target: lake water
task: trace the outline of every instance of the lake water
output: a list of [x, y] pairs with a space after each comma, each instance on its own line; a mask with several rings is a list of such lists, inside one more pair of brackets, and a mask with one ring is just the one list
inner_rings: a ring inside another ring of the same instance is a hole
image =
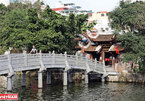
[[[13, 92], [11, 93], [18, 93], [19, 95], [19, 101], [145, 101], [145, 85], [140, 84], [124, 83], [108, 83], [92, 82], [87, 85], [82, 82], [78, 82], [70, 84], [66, 87], [63, 86], [61, 81], [52, 82], [54, 83], [51, 85], [46, 85], [45, 79], [44, 81], [44, 85], [43, 89], [37, 89], [38, 85], [37, 77], [27, 77], [27, 86], [24, 88], [21, 87], [21, 80], [20, 76], [17, 76], [16, 80], [13, 87]], [[0, 88], [1, 93], [7, 93], [6, 91], [2, 91], [2, 88]]]

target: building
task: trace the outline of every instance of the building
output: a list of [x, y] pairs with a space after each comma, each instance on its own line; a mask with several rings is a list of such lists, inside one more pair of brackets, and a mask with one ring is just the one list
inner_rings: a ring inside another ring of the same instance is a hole
[[103, 11], [101, 12], [93, 13], [89, 13], [88, 23], [90, 23], [95, 22], [96, 24], [92, 30], [79, 35], [78, 36], [78, 37], [74, 39], [78, 41], [78, 45], [76, 47], [77, 51], [78, 49], [78, 54], [82, 55], [83, 54], [87, 55], [90, 57], [88, 58], [99, 60], [97, 61], [103, 62], [104, 60], [105, 64], [106, 65], [110, 65], [114, 67], [115, 67], [115, 63], [117, 63], [119, 58], [118, 58], [120, 54], [124, 49], [123, 48], [119, 46], [118, 41], [117, 43], [116, 38], [117, 36], [113, 34], [113, 31], [110, 26], [110, 20], [108, 16], [108, 13], [110, 12]]
[[[11, 0], [10, 1], [10, 3], [14, 3], [16, 0]], [[21, 2], [22, 2], [22, 0], [18, 0], [16, 1]]]
[[23, 4], [24, 3], [31, 3], [31, 5], [34, 0], [21, 0]]
[[57, 3], [55, 8], [52, 8], [52, 10], [56, 11], [56, 12], [61, 14], [62, 15], [68, 16], [70, 14], [68, 13], [81, 14], [86, 14], [89, 12], [85, 10], [81, 10], [81, 6], [77, 6], [73, 3], [62, 3], [60, 0], [59, 3]]
[[82, 34], [77, 36], [79, 37], [75, 38], [78, 41], [78, 45], [76, 47], [77, 53], [80, 55], [84, 55], [84, 54], [89, 56], [90, 59], [95, 59], [101, 62], [105, 61], [105, 65], [108, 65], [115, 66], [115, 63], [117, 63], [119, 58], [118, 58], [120, 54], [123, 50], [123, 48], [119, 46], [119, 45], [116, 41], [116, 36], [114, 36], [114, 35], [110, 33], [111, 34], [101, 34], [101, 33], [99, 34], [95, 37], [91, 37], [90, 38], [89, 33], [86, 33]]
[[95, 22], [96, 24], [94, 27], [95, 30], [96, 28], [96, 32], [104, 34], [103, 33], [105, 34], [110, 33], [108, 34], [112, 33], [113, 30], [111, 29], [110, 24], [110, 20], [108, 16], [108, 13], [110, 13], [106, 11], [102, 11], [100, 12], [89, 14], [88, 22], [90, 23]]

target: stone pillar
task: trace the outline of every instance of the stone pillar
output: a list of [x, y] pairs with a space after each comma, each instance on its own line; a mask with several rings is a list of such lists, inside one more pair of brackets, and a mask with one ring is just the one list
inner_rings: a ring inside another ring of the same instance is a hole
[[64, 70], [63, 77], [63, 85], [66, 86], [67, 84], [67, 71]]
[[105, 52], [103, 50], [102, 55], [102, 62], [105, 61]]
[[105, 82], [105, 78], [106, 77], [102, 76], [101, 81], [104, 82]]
[[52, 64], [55, 64], [55, 51], [53, 51], [52, 54], [53, 54], [52, 59]]
[[46, 81], [47, 79], [46, 83], [48, 84], [51, 84], [51, 71], [47, 69], [47, 78]]
[[95, 57], [95, 64], [94, 65], [96, 66], [94, 66], [96, 70], [97, 66], [97, 61]]
[[68, 75], [69, 77], [68, 78], [70, 83], [72, 83], [72, 72], [70, 70]]
[[86, 71], [85, 73], [85, 84], [88, 84], [89, 79], [88, 81], [88, 75]]
[[21, 86], [24, 86], [22, 87], [26, 86], [26, 71], [22, 71], [22, 77]]
[[42, 71], [38, 71], [38, 88], [43, 88], [43, 75]]
[[12, 91], [12, 76], [7, 76], [7, 91]]

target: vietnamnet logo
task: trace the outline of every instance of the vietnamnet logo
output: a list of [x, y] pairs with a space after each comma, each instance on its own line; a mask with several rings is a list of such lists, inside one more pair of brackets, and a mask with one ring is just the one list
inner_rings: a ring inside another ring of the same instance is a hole
[[0, 100], [18, 100], [18, 94], [0, 94]]

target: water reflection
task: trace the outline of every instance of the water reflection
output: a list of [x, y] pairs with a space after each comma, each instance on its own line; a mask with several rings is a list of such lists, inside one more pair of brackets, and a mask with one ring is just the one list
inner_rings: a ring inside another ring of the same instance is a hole
[[[94, 82], [87, 84], [89, 85], [84, 84], [84, 82], [80, 83], [71, 83], [67, 86], [63, 86], [62, 83], [63, 82], [57, 81], [51, 85], [46, 85], [46, 81], [44, 79], [44, 85], [43, 89], [38, 89], [38, 84], [37, 77], [32, 77], [34, 78], [27, 77], [26, 81], [26, 87], [21, 87], [21, 77], [17, 77], [17, 80], [13, 83], [15, 83], [13, 89], [14, 89], [12, 93], [18, 93], [19, 95], [19, 101], [145, 101], [145, 89], [144, 85], [138, 84], [134, 84], [128, 83], [130, 84], [122, 83], [102, 83]], [[4, 93], [8, 93], [7, 92], [2, 90], [2, 88], [0, 88], [0, 92]]]

